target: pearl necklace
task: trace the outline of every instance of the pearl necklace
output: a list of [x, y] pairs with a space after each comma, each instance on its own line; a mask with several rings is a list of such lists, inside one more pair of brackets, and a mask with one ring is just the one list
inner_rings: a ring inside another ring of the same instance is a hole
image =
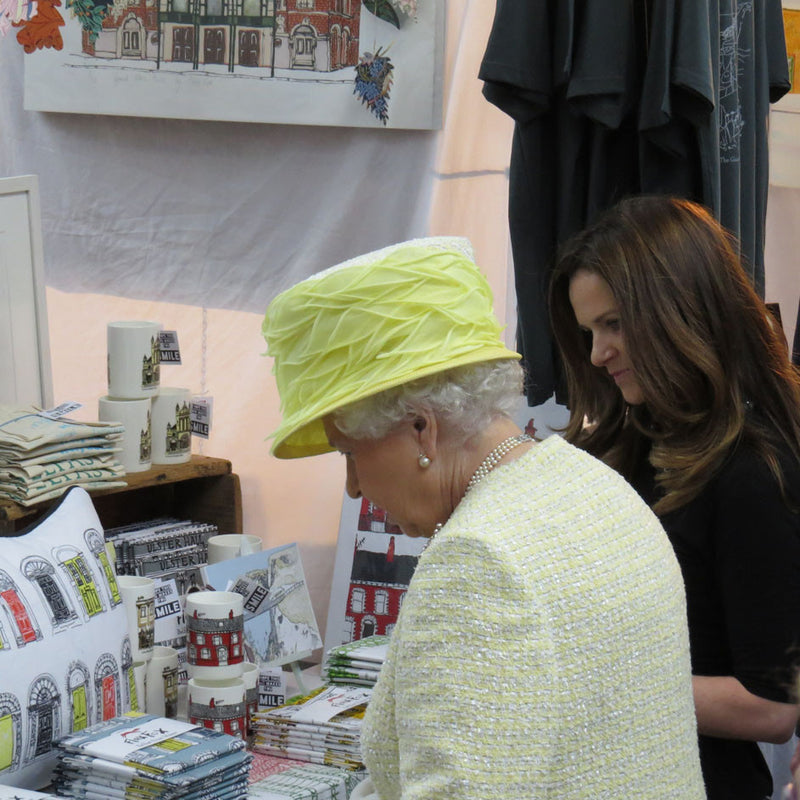
[[[490, 473], [498, 464], [506, 454], [518, 446], [528, 441], [534, 441], [533, 437], [525, 433], [521, 433], [507, 438], [495, 447], [480, 464], [471, 477], [465, 490], [465, 495]], [[426, 549], [431, 540], [442, 528], [444, 524], [441, 522], [436, 524], [432, 535], [424, 545], [423, 550]]]
[[507, 438], [498, 444], [486, 457], [477, 468], [470, 479], [465, 490], [465, 496], [496, 467], [505, 455], [518, 446], [528, 441], [533, 441], [532, 437], [524, 432]]

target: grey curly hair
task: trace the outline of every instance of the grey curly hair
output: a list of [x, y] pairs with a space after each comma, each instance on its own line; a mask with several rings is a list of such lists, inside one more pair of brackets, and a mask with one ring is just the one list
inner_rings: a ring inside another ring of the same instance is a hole
[[383, 437], [401, 422], [415, 417], [421, 409], [434, 413], [446, 430], [463, 441], [484, 428], [493, 419], [499, 416], [511, 416], [522, 396], [523, 372], [519, 362], [513, 359], [501, 359], [457, 367], [395, 387], [340, 408], [332, 414], [333, 422], [342, 433], [354, 439], [375, 439]]

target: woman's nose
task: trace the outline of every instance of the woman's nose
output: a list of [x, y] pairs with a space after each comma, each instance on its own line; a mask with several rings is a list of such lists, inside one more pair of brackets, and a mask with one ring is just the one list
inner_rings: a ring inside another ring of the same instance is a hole
[[592, 340], [592, 345], [590, 359], [592, 364], [597, 367], [604, 366], [613, 355], [613, 349], [607, 339], [601, 336], [595, 336]]
[[361, 495], [358, 479], [355, 467], [349, 458], [347, 460], [347, 467], [346, 490], [349, 497], [356, 499], [360, 497]]

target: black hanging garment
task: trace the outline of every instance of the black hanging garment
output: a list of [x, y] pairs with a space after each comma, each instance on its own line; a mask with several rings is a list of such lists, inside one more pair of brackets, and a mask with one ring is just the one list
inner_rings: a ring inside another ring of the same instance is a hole
[[501, 0], [497, 0], [494, 22], [479, 74], [486, 98], [516, 120], [510, 166], [509, 219], [517, 298], [518, 344], [527, 372], [526, 397], [534, 406], [561, 392], [559, 368], [551, 337], [546, 302], [549, 274], [558, 245], [623, 196], [644, 193], [674, 194], [705, 203], [742, 242], [742, 252], [757, 290], [763, 294], [763, 251], [767, 185], [767, 106], [788, 91], [789, 83], [780, 0]]

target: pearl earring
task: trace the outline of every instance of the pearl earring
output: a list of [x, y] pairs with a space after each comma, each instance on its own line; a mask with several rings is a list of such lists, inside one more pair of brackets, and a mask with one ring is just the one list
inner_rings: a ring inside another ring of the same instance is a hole
[[424, 469], [428, 468], [431, 464], [431, 460], [428, 456], [421, 452], [418, 459], [419, 466]]

